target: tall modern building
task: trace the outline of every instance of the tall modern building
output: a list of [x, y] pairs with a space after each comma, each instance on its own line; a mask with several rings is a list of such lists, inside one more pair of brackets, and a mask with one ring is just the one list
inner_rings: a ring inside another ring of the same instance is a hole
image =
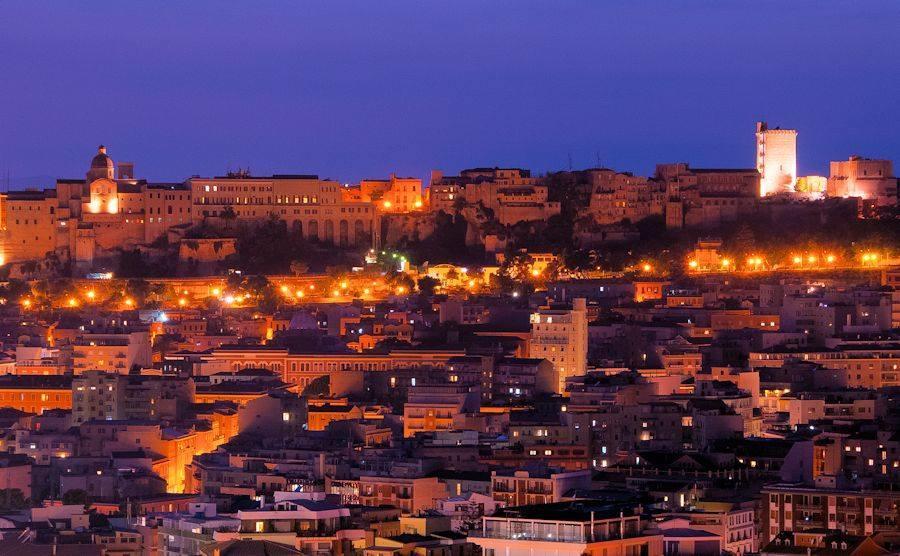
[[760, 196], [793, 191], [797, 180], [797, 164], [796, 147], [797, 131], [791, 129], [769, 128], [766, 122], [757, 122], [756, 139], [756, 151], [757, 169], [760, 175]]
[[566, 377], [585, 375], [587, 367], [588, 333], [586, 302], [585, 298], [575, 298], [571, 307], [544, 306], [531, 315], [531, 327], [530, 356], [534, 358], [545, 359], [552, 363], [557, 377], [556, 393], [564, 393]]

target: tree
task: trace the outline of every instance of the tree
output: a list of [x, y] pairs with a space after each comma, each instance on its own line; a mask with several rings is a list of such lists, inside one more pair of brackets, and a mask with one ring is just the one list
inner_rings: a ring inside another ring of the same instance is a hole
[[151, 284], [142, 278], [129, 279], [126, 284], [125, 291], [127, 296], [131, 297], [137, 304], [142, 306], [146, 301], [151, 291]]
[[176, 351], [180, 343], [185, 341], [184, 337], [170, 334], [161, 334], [154, 337], [153, 348], [160, 353], [161, 358], [163, 358], [169, 353]]
[[406, 273], [394, 272], [387, 275], [386, 278], [387, 283], [394, 289], [403, 288], [406, 293], [412, 292], [415, 284], [412, 279]]
[[138, 249], [133, 249], [129, 250], [122, 250], [120, 254], [117, 276], [125, 278], [153, 276], [156, 271], [149, 263], [144, 254]]
[[0, 297], [7, 299], [8, 303], [13, 304], [17, 303], [22, 296], [26, 296], [30, 293], [30, 289], [27, 283], [18, 279], [10, 279], [5, 286], [0, 287]]
[[243, 287], [253, 295], [258, 297], [263, 295], [266, 289], [271, 286], [269, 281], [266, 276], [260, 275], [253, 275], [248, 277], [244, 280]]
[[287, 273], [290, 269], [290, 261], [308, 260], [310, 248], [299, 233], [292, 233], [288, 230], [286, 222], [273, 215], [257, 225], [242, 227], [237, 235], [235, 264], [246, 273], [253, 274], [280, 274]]
[[322, 396], [326, 396], [330, 394], [330, 375], [323, 375], [311, 381], [302, 391], [301, 395], [305, 397]]
[[89, 504], [90, 500], [88, 493], [81, 489], [72, 489], [65, 492], [62, 497], [63, 504], [68, 505], [81, 505], [86, 506]]
[[9, 489], [0, 489], [0, 510], [5, 511], [10, 511], [22, 509], [28, 507], [28, 503], [24, 497], [23, 492], [17, 488], [11, 488]]
[[730, 247], [734, 255], [748, 255], [754, 252], [755, 240], [754, 234], [749, 225], [745, 222], [739, 226], [733, 237], [731, 238]]
[[417, 281], [418, 288], [422, 295], [430, 297], [434, 295], [435, 289], [440, 285], [440, 281], [432, 277], [428, 276], [424, 276]]
[[147, 296], [147, 306], [154, 308], [159, 307], [167, 297], [167, 288], [165, 284], [161, 283], [152, 283], [150, 286]]
[[226, 278], [226, 286], [231, 290], [238, 290], [242, 288], [244, 284], [245, 279], [243, 275], [239, 273], [230, 273]]
[[225, 229], [229, 230], [234, 222], [237, 218], [237, 215], [233, 208], [229, 205], [224, 207], [219, 216], [223, 221], [225, 225]]

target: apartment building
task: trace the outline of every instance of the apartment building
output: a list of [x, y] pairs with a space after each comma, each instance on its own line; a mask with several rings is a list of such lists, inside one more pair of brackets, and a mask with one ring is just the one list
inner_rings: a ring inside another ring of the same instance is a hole
[[530, 317], [532, 334], [529, 344], [529, 352], [532, 358], [545, 359], [552, 363], [557, 377], [556, 393], [565, 393], [565, 382], [568, 377], [585, 375], [587, 367], [588, 330], [586, 299], [578, 298], [573, 300], [571, 308], [548, 306], [542, 307]]
[[132, 330], [121, 328], [107, 328], [97, 327], [87, 329], [78, 333], [72, 344], [73, 355], [72, 359], [73, 373], [78, 375], [91, 370], [95, 370], [119, 374], [127, 374], [134, 368], [150, 367], [152, 362], [149, 330]]
[[72, 378], [68, 376], [54, 376], [32, 375], [27, 376], [5, 375], [0, 377], [0, 406], [40, 415], [50, 409], [70, 409], [72, 405]]
[[92, 420], [176, 420], [184, 406], [194, 402], [194, 384], [192, 378], [169, 376], [160, 376], [122, 375], [100, 371], [88, 371], [73, 378], [72, 385], [72, 423], [76, 425]]
[[524, 470], [495, 470], [491, 472], [491, 490], [493, 499], [508, 506], [515, 506], [545, 504], [561, 501], [566, 493], [574, 489], [582, 489], [586, 490], [590, 488], [591, 470], [564, 471], [553, 468], [539, 466]]
[[403, 431], [404, 437], [412, 437], [419, 433], [445, 431], [452, 430], [454, 423], [454, 418], [458, 415], [469, 412], [478, 411], [481, 398], [481, 392], [480, 388], [452, 385], [445, 385], [413, 386], [408, 389], [407, 401], [404, 405], [403, 414]]
[[470, 540], [480, 546], [484, 556], [523, 556], [531, 554], [552, 554], [562, 556], [649, 556], [663, 554], [663, 538], [661, 534], [644, 533], [644, 524], [633, 508], [596, 501], [577, 501], [503, 508], [493, 515], [482, 517], [482, 529], [469, 531]]
[[891, 491], [848, 489], [786, 484], [775, 484], [763, 488], [762, 493], [763, 526], [766, 540], [771, 540], [783, 532], [801, 532], [825, 529], [832, 530], [841, 530], [850, 535], [867, 536], [886, 531], [897, 532], [900, 521], [900, 493]]
[[696, 509], [689, 511], [675, 511], [664, 514], [661, 519], [676, 518], [685, 519], [690, 528], [715, 534], [721, 539], [722, 549], [732, 554], [740, 555], [758, 552], [758, 539], [754, 504], [751, 502], [707, 501], [696, 502]]
[[373, 506], [386, 505], [397, 507], [405, 514], [412, 514], [427, 510], [436, 508], [436, 501], [446, 498], [448, 494], [446, 485], [436, 477], [396, 477], [376, 475], [362, 475], [359, 480], [359, 500], [360, 504]]

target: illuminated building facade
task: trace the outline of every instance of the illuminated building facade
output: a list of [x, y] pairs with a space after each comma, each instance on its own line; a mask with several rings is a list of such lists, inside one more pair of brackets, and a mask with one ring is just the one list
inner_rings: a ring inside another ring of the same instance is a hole
[[588, 334], [586, 300], [582, 298], [573, 299], [573, 304], [571, 308], [542, 307], [531, 315], [531, 337], [529, 351], [531, 357], [551, 361], [558, 378], [556, 392], [561, 394], [565, 392], [565, 382], [567, 377], [585, 375], [587, 366]]
[[392, 174], [388, 180], [377, 180], [369, 179], [360, 181], [359, 188], [360, 200], [364, 202], [373, 203], [381, 213], [406, 213], [423, 209], [425, 202], [422, 191], [422, 181], [417, 178], [403, 178]]
[[764, 196], [794, 191], [797, 179], [796, 130], [776, 128], [769, 128], [766, 122], [757, 122], [756, 135], [756, 153], [757, 169], [760, 175], [760, 196]]
[[831, 161], [830, 166], [830, 174], [827, 184], [827, 195], [831, 197], [857, 197], [867, 200], [875, 201], [878, 206], [894, 206], [897, 201], [897, 188], [898, 180], [893, 174], [893, 166], [891, 160], [870, 159], [852, 155], [847, 161]]
[[657, 165], [655, 179], [665, 184], [666, 200], [665, 216], [667, 228], [701, 228], [716, 227], [754, 213], [757, 207], [758, 194], [760, 186], [760, 175], [756, 169], [691, 168], [687, 163]]
[[287, 222], [288, 227], [309, 240], [342, 246], [365, 246], [371, 244], [375, 225], [375, 208], [368, 202], [344, 202], [339, 183], [331, 180], [324, 180], [314, 175], [275, 175], [267, 177], [255, 177], [245, 173], [235, 173], [225, 176], [210, 178], [192, 178], [188, 180], [193, 206], [192, 217], [195, 224], [208, 220], [226, 225], [229, 220], [246, 221], [261, 221], [273, 215]]
[[78, 335], [73, 343], [73, 373], [78, 375], [90, 370], [98, 370], [120, 374], [128, 374], [133, 367], [149, 367], [151, 363], [151, 356], [150, 335], [148, 330], [136, 330], [96, 329], [86, 331]]
[[133, 178], [134, 164], [122, 163], [117, 170], [114, 162], [101, 144], [91, 163], [84, 179], [57, 179], [55, 189], [15, 191], [5, 194], [0, 205], [3, 228], [0, 238], [0, 255], [3, 263], [43, 259], [50, 253], [56, 253], [63, 260], [72, 260], [78, 268], [89, 268], [96, 257], [101, 257], [113, 250], [153, 242], [173, 226], [190, 223], [189, 191], [181, 184], [153, 184]]
[[589, 211], [597, 224], [604, 225], [613, 224], [626, 220], [636, 222], [653, 215], [663, 215], [665, 207], [666, 191], [664, 184], [660, 181], [606, 169], [590, 170], [593, 191], [590, 200]]
[[[72, 260], [78, 269], [89, 269], [96, 259], [109, 255], [115, 250], [151, 243], [163, 236], [174, 226], [187, 226], [209, 220], [219, 224], [228, 224], [230, 220], [259, 221], [275, 215], [306, 238], [344, 246], [364, 246], [372, 243], [376, 214], [375, 206], [367, 201], [345, 201], [337, 182], [306, 175], [276, 175], [268, 177], [254, 177], [242, 172], [214, 178], [191, 178], [184, 183], [151, 183], [134, 177], [134, 166], [130, 163], [115, 164], [102, 144], [90, 163], [85, 179], [58, 179], [55, 189], [15, 191], [0, 195], [0, 264], [41, 259], [54, 252], [63, 260]], [[424, 205], [419, 180], [392, 178], [383, 194], [393, 207], [417, 209]]]
[[61, 376], [23, 376], [7, 375], [0, 378], [0, 407], [6, 407], [39, 415], [50, 409], [70, 409], [72, 405], [71, 377]]
[[516, 168], [475, 168], [461, 171], [459, 176], [446, 177], [438, 171], [432, 172], [429, 198], [431, 210], [451, 213], [460, 202], [470, 205], [480, 205], [492, 211], [496, 219], [503, 225], [512, 225], [522, 221], [533, 221], [544, 220], [560, 213], [560, 203], [548, 200], [548, 187], [539, 184], [538, 178], [533, 178], [528, 170]]

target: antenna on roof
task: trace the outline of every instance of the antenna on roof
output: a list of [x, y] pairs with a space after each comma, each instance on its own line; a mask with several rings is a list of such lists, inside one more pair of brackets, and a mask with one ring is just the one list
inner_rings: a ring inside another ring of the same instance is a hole
[[572, 159], [571, 152], [569, 152], [567, 153], [568, 163], [568, 171], [571, 172], [572, 170]]

